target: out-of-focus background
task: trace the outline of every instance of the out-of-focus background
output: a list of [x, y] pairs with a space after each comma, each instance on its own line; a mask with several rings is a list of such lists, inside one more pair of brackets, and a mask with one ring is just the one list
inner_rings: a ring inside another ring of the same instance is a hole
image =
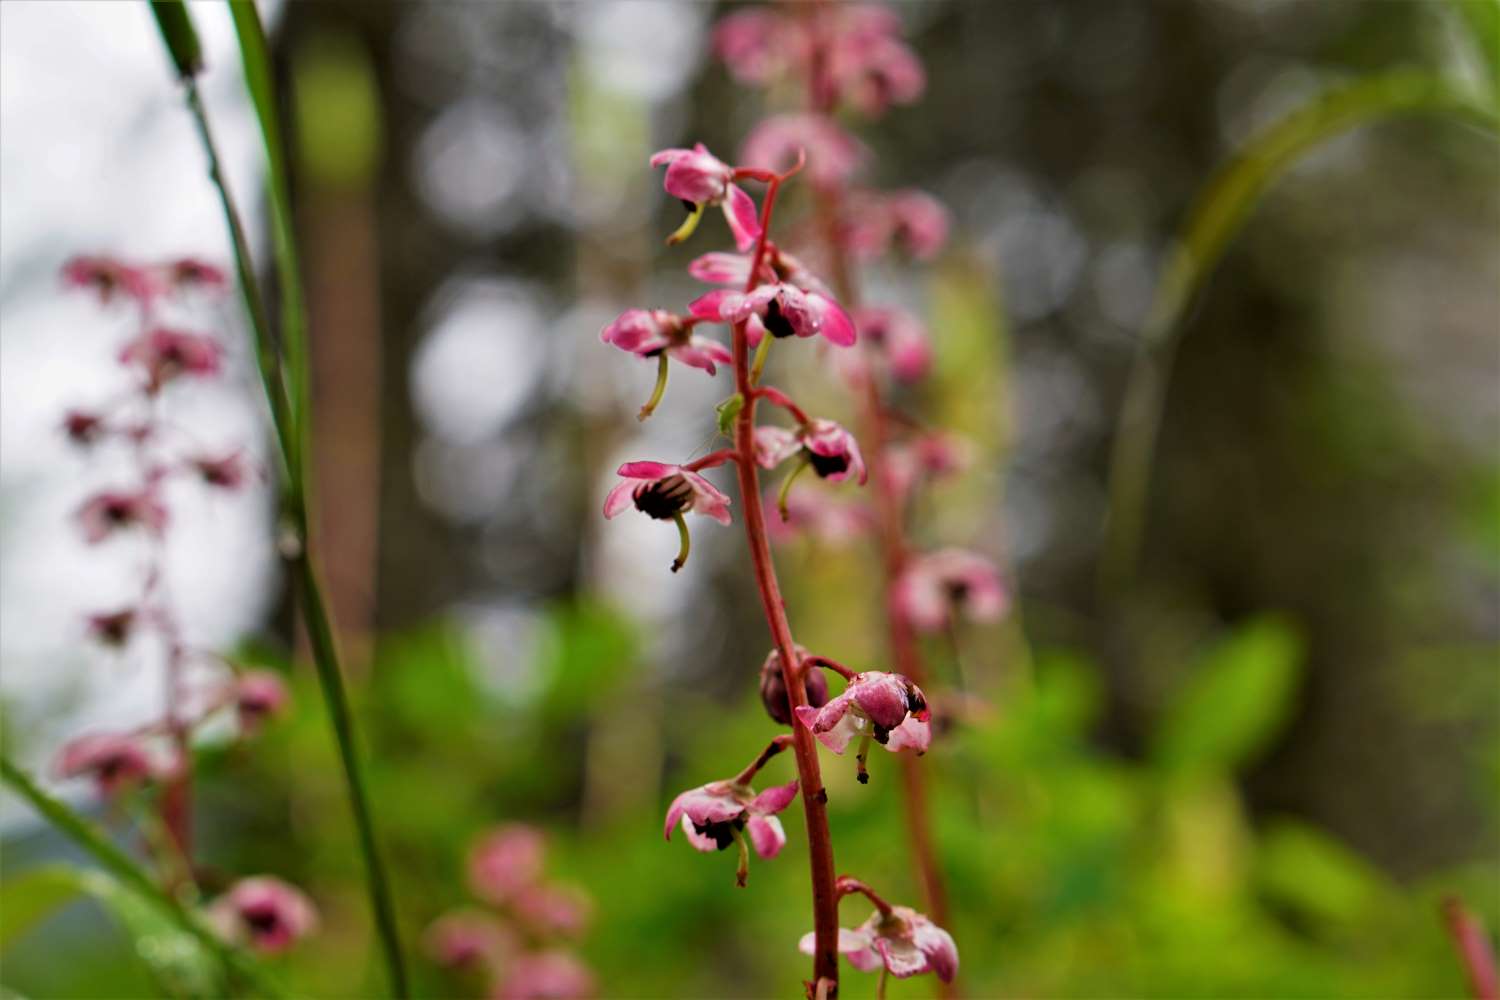
[[[911, 403], [978, 444], [971, 471], [923, 503], [920, 541], [977, 547], [1003, 563], [1017, 599], [1009, 620], [930, 643], [938, 675], [962, 678], [989, 707], [942, 737], [926, 760], [970, 996], [1460, 996], [1464, 979], [1436, 912], [1445, 892], [1500, 920], [1500, 663], [1500, 191], [1494, 135], [1442, 116], [1384, 121], [1321, 145], [1267, 191], [1182, 325], [1134, 574], [1101, 588], [1109, 458], [1126, 381], [1169, 242], [1210, 172], [1254, 133], [1321, 91], [1358, 74], [1420, 67], [1469, 80], [1479, 68], [1458, 4], [1392, 2], [933, 0], [897, 6], [930, 80], [921, 104], [853, 127], [873, 151], [872, 182], [929, 189], [953, 210], [955, 239], [931, 267], [872, 267], [864, 297], [921, 310], [938, 343], [937, 375]], [[652, 370], [597, 342], [599, 327], [628, 306], [680, 308], [698, 292], [682, 268], [723, 233], [714, 219], [685, 248], [662, 245], [681, 214], [645, 163], [652, 150], [701, 141], [728, 158], [768, 107], [707, 56], [714, 3], [624, 0], [594, 3], [291, 3], [271, 14], [312, 324], [319, 489], [328, 567], [406, 940], [465, 899], [463, 852], [496, 821], [523, 819], [550, 832], [553, 870], [593, 895], [595, 928], [581, 949], [609, 997], [794, 995], [806, 968], [794, 945], [809, 923], [804, 831], [793, 809], [787, 852], [735, 889], [729, 861], [660, 840], [661, 813], [677, 790], [734, 772], [773, 731], [754, 690], [767, 639], [737, 529], [699, 526], [689, 567], [667, 574], [676, 534], [642, 517], [604, 523], [598, 508], [621, 460], [701, 454], [727, 381], [678, 372], [655, 419], [635, 421]], [[74, 455], [58, 430], [63, 412], [117, 392], [122, 317], [60, 290], [60, 264], [75, 253], [229, 258], [206, 168], [144, 4], [9, 1], [0, 6], [0, 680], [7, 751], [38, 771], [77, 732], [152, 718], [162, 684], [148, 656], [103, 652], [85, 642], [83, 618], [128, 589], [139, 553], [79, 543], [69, 513], [115, 471]], [[207, 747], [197, 816], [209, 866], [281, 874], [308, 889], [325, 915], [319, 937], [278, 963], [306, 995], [369, 996], [379, 981], [336, 760], [311, 670], [296, 658], [274, 545], [274, 502], [263, 483], [253, 495], [177, 502], [167, 571], [193, 641], [290, 671], [298, 710], [251, 748]], [[6, 948], [0, 982], [23, 996], [152, 996], [150, 972], [104, 914], [80, 903]], [[803, 540], [777, 550], [798, 640], [858, 667], [881, 664], [873, 551]], [[861, 787], [848, 760], [824, 756], [838, 865], [914, 902], [894, 761], [882, 755]], [[262, 249], [266, 246], [257, 137], [225, 9], [195, 5], [209, 60], [204, 89]], [[176, 416], [212, 441], [264, 440], [246, 342], [225, 385], [187, 393]], [[6, 874], [68, 852], [20, 802], [0, 799]], [[785, 350], [771, 364], [834, 415], [849, 413], [846, 392], [814, 350]], [[450, 996], [467, 985], [414, 958], [420, 990]], [[210, 321], [244, 343], [234, 300]], [[850, 971], [842, 996], [871, 996], [875, 979]], [[892, 996], [929, 996], [931, 980], [892, 983]], [[59, 786], [105, 820], [83, 787]]]

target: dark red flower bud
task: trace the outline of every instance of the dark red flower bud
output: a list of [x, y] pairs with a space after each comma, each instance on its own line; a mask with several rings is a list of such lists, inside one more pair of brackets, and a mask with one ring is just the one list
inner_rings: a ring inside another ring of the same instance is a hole
[[[763, 664], [760, 682], [760, 691], [763, 704], [772, 719], [782, 725], [791, 726], [792, 715], [779, 652], [773, 649]], [[829, 696], [827, 681], [821, 670], [815, 669], [807, 672], [804, 683], [808, 704], [818, 709], [827, 703]], [[795, 648], [800, 657], [806, 657], [806, 650], [799, 645]]]

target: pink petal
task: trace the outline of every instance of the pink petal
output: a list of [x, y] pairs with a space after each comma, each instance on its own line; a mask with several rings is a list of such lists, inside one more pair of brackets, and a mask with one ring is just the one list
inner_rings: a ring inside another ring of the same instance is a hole
[[795, 800], [798, 788], [798, 781], [794, 780], [785, 785], [774, 786], [759, 793], [749, 806], [750, 811], [768, 815], [781, 812]]
[[730, 499], [705, 478], [696, 473], [683, 471], [682, 473], [692, 488], [695, 496], [691, 510], [695, 512], [718, 521], [727, 526], [732, 520], [729, 511]]
[[666, 353], [681, 363], [707, 371], [710, 375], [715, 374], [717, 364], [732, 364], [733, 358], [732, 353], [723, 345], [706, 338], [692, 337], [687, 344], [673, 346], [668, 348]]
[[719, 850], [717, 842], [713, 837], [698, 832], [689, 818], [684, 815], [681, 820], [681, 827], [690, 844], [699, 851], [705, 853], [713, 853]]
[[694, 317], [711, 322], [724, 322], [730, 320], [729, 311], [737, 309], [744, 297], [742, 293], [729, 289], [718, 289], [704, 294], [691, 302], [688, 307], [689, 311]]
[[737, 185], [729, 184], [723, 206], [724, 214], [735, 240], [737, 248], [742, 252], [750, 250], [760, 235], [761, 229], [757, 216], [756, 206], [750, 196]]
[[826, 339], [837, 346], [851, 346], [856, 343], [857, 337], [856, 328], [851, 318], [834, 299], [818, 296], [812, 300], [820, 307], [820, 331]]
[[885, 747], [892, 752], [899, 752], [906, 749], [913, 749], [920, 753], [924, 753], [929, 749], [931, 741], [931, 729], [929, 721], [910, 714], [903, 723], [891, 731]]
[[774, 858], [786, 843], [786, 836], [780, 820], [774, 816], [752, 816], [747, 823], [747, 831], [757, 855], [766, 859]]
[[638, 481], [627, 480], [618, 484], [612, 488], [606, 498], [603, 509], [603, 514], [606, 519], [612, 518], [633, 505], [633, 491], [639, 485]]
[[907, 978], [928, 971], [928, 958], [912, 941], [896, 938], [877, 936], [874, 942], [874, 946], [884, 960], [886, 967], [890, 973], [898, 978]]
[[691, 276], [700, 281], [713, 284], [744, 285], [749, 275], [751, 261], [743, 255], [720, 252], [710, 252], [697, 258], [689, 264], [688, 271]]
[[675, 474], [680, 470], [678, 466], [652, 461], [637, 461], [622, 464], [617, 470], [617, 475], [625, 478], [651, 481], [664, 478]]
[[949, 933], [928, 920], [922, 920], [915, 923], [913, 937], [914, 943], [925, 955], [931, 968], [943, 982], [952, 982], [959, 968], [959, 957], [955, 942]]

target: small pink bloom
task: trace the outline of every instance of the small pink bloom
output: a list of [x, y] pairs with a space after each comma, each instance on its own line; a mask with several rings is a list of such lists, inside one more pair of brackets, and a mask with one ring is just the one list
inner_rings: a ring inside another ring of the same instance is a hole
[[290, 702], [290, 695], [280, 675], [270, 670], [246, 671], [236, 679], [234, 690], [234, 702], [240, 731], [244, 734], [252, 734], [258, 731], [266, 720], [282, 713]]
[[[673, 801], [666, 814], [664, 834], [668, 840], [679, 825], [692, 846], [702, 852], [723, 851], [745, 833], [758, 856], [767, 859], [775, 857], [787, 841], [785, 832], [776, 814], [785, 809], [796, 797], [798, 782], [794, 780], [786, 785], [773, 786], [758, 794], [748, 784], [724, 779], [682, 792]], [[739, 875], [739, 884], [744, 885], [745, 873], [742, 865]]]
[[908, 104], [918, 99], [925, 88], [925, 74], [919, 60], [900, 38], [900, 19], [891, 8], [875, 5], [841, 5], [830, 12], [833, 20], [828, 30], [831, 41], [826, 55], [828, 84], [840, 99], [870, 116], [881, 114], [892, 104]]
[[794, 431], [768, 425], [756, 428], [754, 442], [757, 463], [766, 468], [773, 468], [799, 452], [804, 453], [818, 476], [838, 483], [852, 477], [862, 484], [866, 481], [867, 471], [856, 440], [853, 435], [836, 422], [820, 418], [814, 418]]
[[62, 746], [55, 763], [56, 774], [63, 778], [87, 776], [92, 778], [98, 791], [107, 798], [159, 775], [161, 769], [143, 744], [134, 734], [96, 733], [77, 738]]
[[153, 393], [180, 375], [205, 377], [217, 374], [220, 369], [222, 346], [210, 337], [156, 326], [126, 345], [119, 356], [122, 363], [140, 366], [147, 374], [149, 388]]
[[[760, 678], [760, 692], [763, 704], [772, 719], [782, 725], [790, 726], [794, 723], [779, 650], [773, 648], [763, 663]], [[828, 700], [829, 695], [827, 681], [822, 669], [810, 669], [804, 675], [804, 687], [807, 703], [814, 708], [823, 706]], [[807, 651], [798, 644], [796, 650], [798, 657], [805, 657]]]
[[[832, 297], [822, 292], [806, 291], [790, 283], [764, 284], [747, 294], [726, 290], [710, 292], [691, 303], [689, 308], [693, 315], [712, 321], [732, 323], [746, 323], [757, 318], [765, 331], [778, 338], [793, 336], [810, 337], [820, 334], [837, 346], [851, 346], [857, 338], [854, 322]], [[758, 335], [751, 338], [752, 345], [760, 340]]]
[[932, 348], [925, 325], [913, 314], [906, 310], [892, 307], [866, 307], [856, 312], [856, 321], [866, 343], [872, 345], [874, 352], [895, 380], [905, 383], [913, 383], [925, 377], [930, 370], [933, 358]]
[[663, 353], [684, 364], [715, 374], [717, 364], [732, 364], [733, 356], [727, 347], [710, 339], [693, 335], [690, 326], [683, 318], [663, 310], [632, 309], [625, 312], [601, 330], [601, 340], [643, 358], [654, 358]]
[[234, 491], [242, 487], [249, 477], [249, 465], [242, 452], [237, 451], [218, 457], [198, 457], [191, 460], [192, 467], [207, 485], [228, 491]]
[[184, 257], [171, 262], [166, 267], [168, 281], [174, 289], [179, 291], [197, 289], [212, 292], [222, 292], [228, 288], [228, 281], [226, 273], [222, 268], [201, 259], [192, 257]]
[[[863, 502], [841, 499], [830, 491], [792, 490], [786, 497], [787, 517], [768, 517], [767, 528], [772, 541], [778, 544], [788, 542], [804, 532], [826, 545], [844, 546], [865, 534], [874, 524], [873, 514]], [[766, 497], [765, 506], [769, 509], [775, 508], [779, 498], [772, 492]]]
[[66, 412], [63, 427], [65, 432], [71, 442], [85, 448], [95, 443], [102, 437], [106, 430], [104, 418], [96, 413], [76, 409]]
[[585, 1000], [595, 994], [597, 986], [594, 976], [584, 964], [569, 952], [555, 949], [517, 957], [509, 964], [504, 978], [490, 994], [492, 1000]]
[[590, 897], [578, 887], [538, 883], [520, 889], [511, 900], [511, 907], [517, 918], [535, 934], [542, 937], [578, 937], [585, 931], [593, 916], [593, 906]]
[[914, 559], [895, 583], [894, 599], [896, 607], [915, 628], [924, 631], [939, 631], [946, 627], [960, 610], [975, 622], [991, 622], [999, 619], [1008, 608], [1009, 599], [998, 570], [988, 559], [966, 550], [949, 548]]
[[157, 290], [149, 272], [106, 256], [80, 256], [71, 259], [64, 265], [62, 275], [65, 284], [71, 287], [95, 291], [101, 303], [107, 304], [119, 294], [143, 303], [149, 301]]
[[733, 12], [722, 18], [713, 29], [712, 48], [732, 75], [741, 81], [757, 85], [767, 83], [784, 72], [791, 55], [787, 48], [794, 25], [786, 19], [765, 8], [750, 8]]
[[953, 475], [966, 469], [972, 460], [972, 448], [969, 442], [957, 436], [944, 433], [929, 433], [907, 442], [894, 445], [887, 449], [881, 475], [889, 490], [897, 496], [906, 496], [918, 482], [924, 479], [937, 479]]
[[864, 146], [829, 117], [815, 114], [788, 114], [771, 117], [758, 124], [747, 137], [742, 148], [742, 161], [749, 167], [784, 172], [795, 163], [800, 152], [805, 152], [809, 174], [815, 183], [823, 187], [844, 184], [868, 156]]
[[701, 475], [677, 465], [644, 461], [623, 464], [616, 472], [624, 481], [614, 487], [607, 496], [604, 507], [604, 517], [612, 518], [632, 505], [652, 518], [665, 520], [682, 513], [695, 512], [727, 525], [731, 522], [729, 511], [730, 499]]
[[852, 198], [843, 239], [852, 252], [864, 258], [879, 256], [898, 246], [915, 259], [926, 260], [936, 255], [947, 242], [951, 221], [946, 208], [933, 196], [913, 188], [888, 194], [864, 192]]
[[[873, 971], [883, 964], [891, 974], [901, 979], [931, 971], [945, 982], [952, 982], [959, 967], [957, 948], [951, 936], [923, 914], [905, 906], [893, 906], [888, 916], [877, 911], [857, 929], [840, 928], [838, 950], [860, 971]], [[809, 932], [800, 940], [799, 949], [809, 955], [814, 953], [815, 935]]]
[[515, 946], [514, 935], [491, 914], [476, 910], [458, 910], [441, 916], [429, 925], [423, 936], [424, 949], [433, 960], [447, 968], [486, 968], [498, 965]]
[[688, 206], [691, 213], [710, 205], [720, 205], [738, 247], [743, 252], [752, 247], [761, 233], [755, 205], [750, 196], [734, 183], [734, 168], [714, 157], [701, 142], [690, 149], [673, 148], [657, 152], [649, 159], [652, 167], [668, 165], [664, 180], [665, 190]]
[[94, 639], [107, 646], [122, 647], [128, 642], [137, 622], [138, 614], [134, 608], [129, 608], [114, 612], [89, 615], [88, 622], [89, 632]]
[[315, 930], [318, 914], [308, 897], [295, 887], [273, 876], [255, 876], [240, 880], [209, 906], [210, 919], [226, 939], [236, 943], [245, 943], [258, 951], [269, 954], [283, 952]]
[[895, 752], [911, 748], [922, 754], [930, 744], [930, 711], [922, 691], [904, 675], [870, 671], [855, 675], [843, 692], [818, 710], [804, 705], [796, 710], [797, 717], [826, 747], [842, 755], [853, 737], [869, 735], [888, 750]]
[[468, 876], [470, 888], [476, 896], [492, 904], [502, 904], [509, 900], [521, 889], [538, 881], [541, 877], [545, 853], [545, 835], [536, 828], [525, 824], [513, 823], [500, 826], [481, 837], [471, 849], [468, 858]]
[[90, 544], [98, 544], [118, 531], [139, 526], [150, 534], [160, 536], [166, 525], [169, 514], [153, 489], [148, 488], [137, 492], [107, 491], [97, 494], [82, 505], [75, 515], [82, 530], [85, 540]]

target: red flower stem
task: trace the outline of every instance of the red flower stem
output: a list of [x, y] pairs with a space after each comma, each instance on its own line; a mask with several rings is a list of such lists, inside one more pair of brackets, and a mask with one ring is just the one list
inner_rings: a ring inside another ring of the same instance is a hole
[[1443, 899], [1442, 908], [1445, 923], [1464, 967], [1472, 996], [1477, 1000], [1500, 1000], [1500, 977], [1497, 973], [1493, 948], [1483, 922], [1456, 897]]
[[806, 413], [782, 391], [771, 386], [761, 386], [754, 390], [757, 396], [783, 408], [800, 424], [805, 425], [810, 422]]
[[857, 893], [866, 896], [884, 916], [889, 916], [892, 910], [891, 905], [859, 879], [845, 875], [838, 878], [836, 888], [840, 897]]
[[[736, 467], [746, 533], [755, 579], [767, 622], [780, 657], [791, 712], [807, 703], [803, 676], [770, 551], [754, 453], [754, 414], [756, 399], [751, 383], [748, 341], [744, 322], [733, 325], [733, 348], [736, 385], [745, 402], [736, 420], [735, 443], [739, 458]], [[838, 929], [833, 856], [826, 804], [827, 795], [822, 783], [816, 747], [810, 730], [794, 723], [791, 736], [797, 763], [809, 845], [815, 939], [813, 977], [814, 989], [832, 997], [838, 992]], [[751, 291], [766, 250], [766, 242], [780, 180], [771, 181], [762, 204], [761, 227], [745, 292]]]
[[730, 461], [739, 461], [739, 453], [732, 449], [722, 449], [683, 465], [682, 468], [687, 471], [696, 472], [706, 468], [716, 467]]
[[737, 784], [746, 784], [775, 756], [792, 744], [794, 738], [789, 734], [782, 734], [773, 739], [761, 753], [743, 770], [731, 780]]
[[838, 673], [847, 680], [851, 680], [855, 677], [857, 672], [832, 659], [818, 655], [814, 655], [804, 658], [804, 664], [806, 668], [819, 667], [825, 667]]

